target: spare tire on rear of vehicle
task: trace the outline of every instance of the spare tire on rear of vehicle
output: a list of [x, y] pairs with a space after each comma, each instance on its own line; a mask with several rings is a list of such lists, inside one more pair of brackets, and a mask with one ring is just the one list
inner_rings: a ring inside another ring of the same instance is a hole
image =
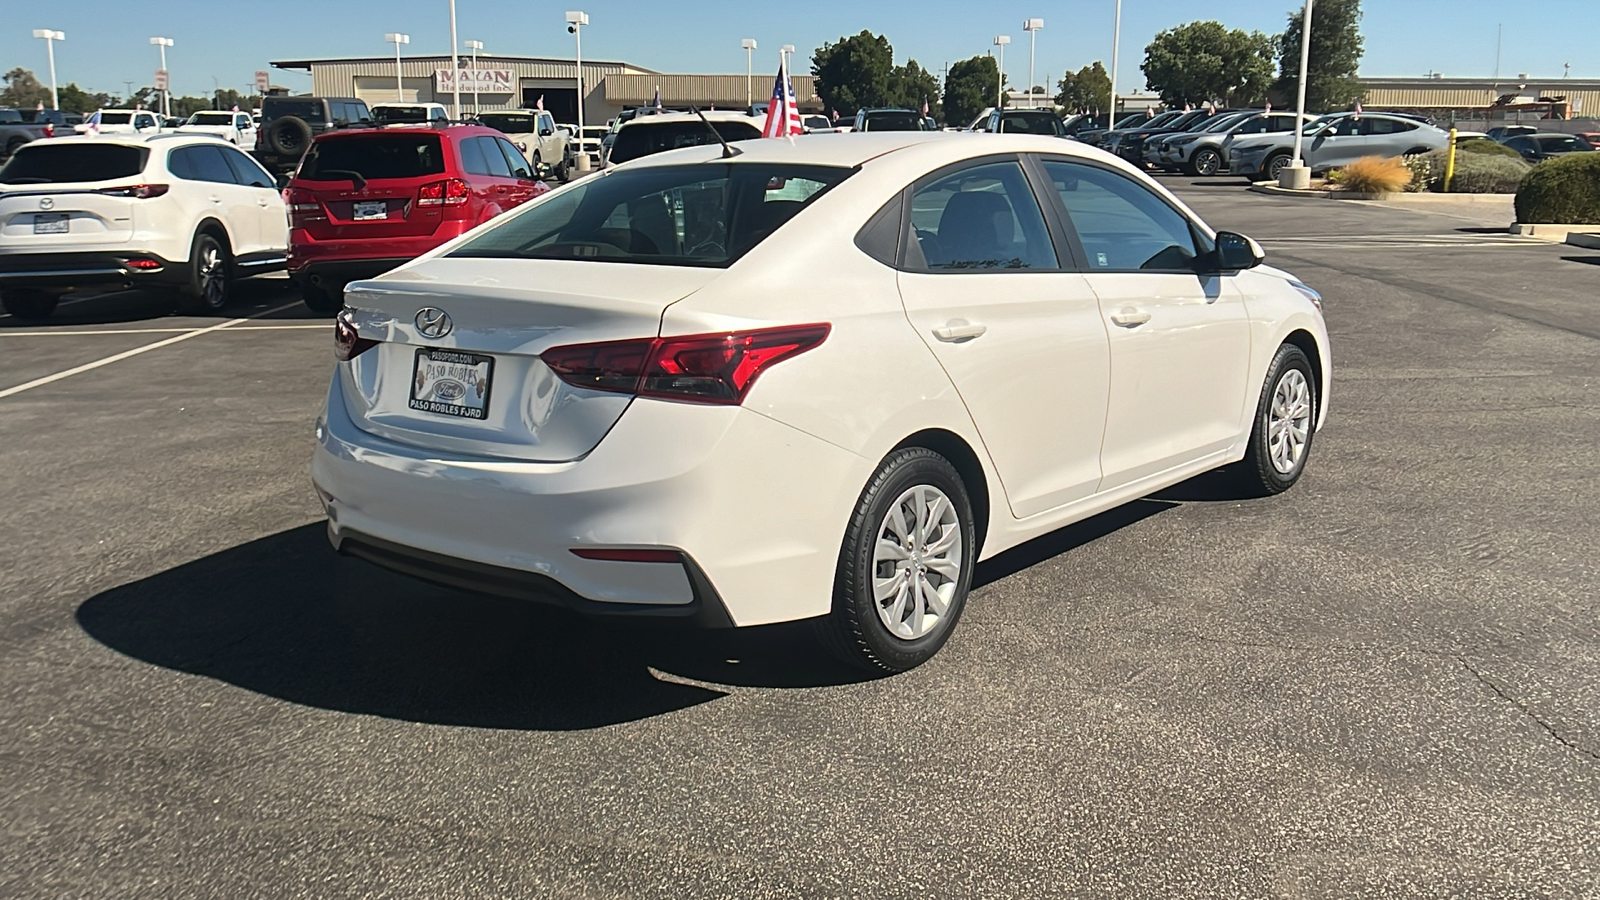
[[312, 128], [305, 120], [297, 116], [287, 116], [274, 121], [268, 130], [267, 139], [268, 146], [275, 152], [284, 156], [298, 157], [303, 156], [313, 137]]

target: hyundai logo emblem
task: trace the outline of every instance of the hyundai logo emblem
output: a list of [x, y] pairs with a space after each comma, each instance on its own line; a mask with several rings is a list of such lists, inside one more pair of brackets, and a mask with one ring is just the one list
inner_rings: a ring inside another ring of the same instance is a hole
[[453, 324], [449, 315], [441, 309], [428, 307], [420, 310], [415, 316], [414, 323], [419, 333], [425, 337], [435, 339], [442, 338], [451, 332]]
[[48, 197], [40, 199], [39, 206], [42, 209], [52, 209], [54, 205], [54, 199]]

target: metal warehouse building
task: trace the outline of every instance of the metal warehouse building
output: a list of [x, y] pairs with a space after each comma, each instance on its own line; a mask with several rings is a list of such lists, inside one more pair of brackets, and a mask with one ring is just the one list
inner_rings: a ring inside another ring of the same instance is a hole
[[[584, 121], [601, 124], [625, 109], [650, 104], [659, 90], [663, 106], [738, 109], [747, 107], [747, 79], [739, 75], [666, 75], [626, 63], [584, 60]], [[397, 91], [395, 58], [376, 57], [280, 61], [271, 63], [274, 68], [310, 72], [313, 94], [325, 96], [354, 97], [371, 102], [438, 102], [450, 106], [454, 100], [452, 63], [449, 56], [420, 56], [401, 59]], [[478, 109], [531, 108], [541, 100], [560, 122], [576, 122], [578, 97], [577, 66], [572, 59], [480, 55], [474, 71], [469, 57], [462, 57], [462, 113], [473, 110], [473, 87], [477, 88]], [[812, 75], [794, 75], [792, 83], [803, 110], [820, 111]], [[773, 87], [772, 73], [751, 78], [750, 97], [757, 103], [765, 102]]]
[[1540, 108], [1563, 108], [1564, 117], [1589, 119], [1600, 116], [1600, 81], [1579, 79], [1527, 79], [1520, 77], [1497, 80], [1461, 78], [1361, 78], [1361, 83], [1367, 91], [1363, 104], [1366, 108], [1410, 110], [1443, 114], [1460, 120], [1540, 118]]

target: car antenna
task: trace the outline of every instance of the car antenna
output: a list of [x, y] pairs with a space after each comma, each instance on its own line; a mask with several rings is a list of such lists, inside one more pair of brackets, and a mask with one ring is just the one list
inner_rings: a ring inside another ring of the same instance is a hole
[[723, 159], [728, 159], [740, 155], [741, 151], [732, 147], [722, 134], [716, 130], [705, 116], [697, 107], [691, 106], [690, 110], [695, 113], [717, 139], [723, 148]]

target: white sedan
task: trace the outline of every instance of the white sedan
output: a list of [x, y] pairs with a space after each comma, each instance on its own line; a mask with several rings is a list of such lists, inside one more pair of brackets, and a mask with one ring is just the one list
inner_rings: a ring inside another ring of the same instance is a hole
[[[1303, 475], [1314, 434], [1326, 415], [1331, 362], [1319, 295], [1287, 273], [1265, 266], [1254, 241], [1210, 228], [1151, 179], [1099, 150], [1040, 136], [889, 133], [760, 140], [655, 154], [553, 192], [381, 277], [350, 285], [335, 334], [336, 369], [317, 432], [313, 477], [338, 550], [432, 582], [564, 605], [597, 616], [680, 618], [711, 626], [744, 626], [817, 617], [830, 644], [867, 668], [899, 672], [928, 660], [944, 643], [961, 614], [976, 563], [1030, 539], [1225, 465], [1243, 490], [1258, 495], [1285, 491]], [[832, 272], [828, 291], [809, 288], [819, 267]]]
[[257, 125], [248, 112], [239, 111], [200, 111], [195, 113], [181, 126], [176, 129], [180, 133], [210, 134], [223, 138], [236, 146], [254, 148], [256, 141]]

